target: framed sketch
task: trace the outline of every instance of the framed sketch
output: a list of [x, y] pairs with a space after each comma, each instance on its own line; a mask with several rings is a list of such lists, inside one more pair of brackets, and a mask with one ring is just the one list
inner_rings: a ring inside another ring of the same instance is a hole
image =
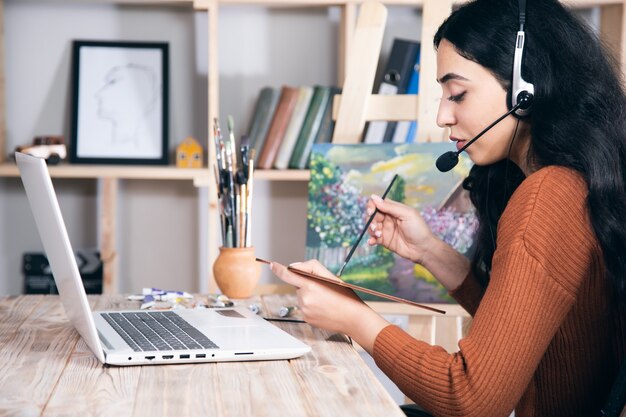
[[88, 41], [73, 41], [73, 80], [72, 127], [70, 149], [70, 161], [74, 163], [123, 164], [168, 164], [168, 72], [169, 50], [168, 43]]

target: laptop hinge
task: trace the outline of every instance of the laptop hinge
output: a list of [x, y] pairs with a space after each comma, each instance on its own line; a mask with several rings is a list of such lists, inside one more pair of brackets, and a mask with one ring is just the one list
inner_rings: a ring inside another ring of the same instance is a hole
[[104, 345], [105, 345], [107, 349], [112, 350], [113, 350], [113, 346], [111, 344], [102, 334], [99, 330], [97, 330], [99, 338]]

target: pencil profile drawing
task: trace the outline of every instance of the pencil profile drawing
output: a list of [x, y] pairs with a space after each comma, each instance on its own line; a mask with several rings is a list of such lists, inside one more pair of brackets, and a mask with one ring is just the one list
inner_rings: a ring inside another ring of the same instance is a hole
[[123, 144], [137, 147], [141, 145], [141, 141], [157, 141], [158, 138], [146, 136], [149, 129], [149, 115], [155, 110], [159, 97], [159, 88], [154, 71], [147, 67], [132, 63], [113, 67], [106, 73], [102, 87], [95, 93], [96, 107], [96, 116], [110, 125], [109, 145]]

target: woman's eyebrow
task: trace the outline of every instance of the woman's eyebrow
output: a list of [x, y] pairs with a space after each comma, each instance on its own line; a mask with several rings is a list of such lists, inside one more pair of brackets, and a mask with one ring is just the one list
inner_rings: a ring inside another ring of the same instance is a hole
[[467, 78], [455, 73], [448, 73], [441, 77], [442, 78], [437, 79], [438, 84], [443, 84], [451, 80], [453, 80], [470, 81]]

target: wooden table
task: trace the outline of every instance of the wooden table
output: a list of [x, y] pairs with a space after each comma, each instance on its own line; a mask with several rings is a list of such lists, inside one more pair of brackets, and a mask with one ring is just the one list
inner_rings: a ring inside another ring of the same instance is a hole
[[[252, 417], [319, 416], [372, 416], [399, 417], [404, 416], [344, 335], [332, 334], [301, 323], [277, 323], [280, 327], [311, 346], [312, 352], [296, 360], [121, 367], [103, 366], [97, 360], [66, 318], [58, 296], [30, 295], [0, 298], [0, 416], [177, 416], [248, 416]], [[124, 296], [89, 296], [92, 309], [113, 310], [138, 308], [138, 302], [127, 301]], [[243, 302], [257, 301], [267, 316], [276, 316], [280, 306], [294, 303], [294, 295], [272, 295]]]

